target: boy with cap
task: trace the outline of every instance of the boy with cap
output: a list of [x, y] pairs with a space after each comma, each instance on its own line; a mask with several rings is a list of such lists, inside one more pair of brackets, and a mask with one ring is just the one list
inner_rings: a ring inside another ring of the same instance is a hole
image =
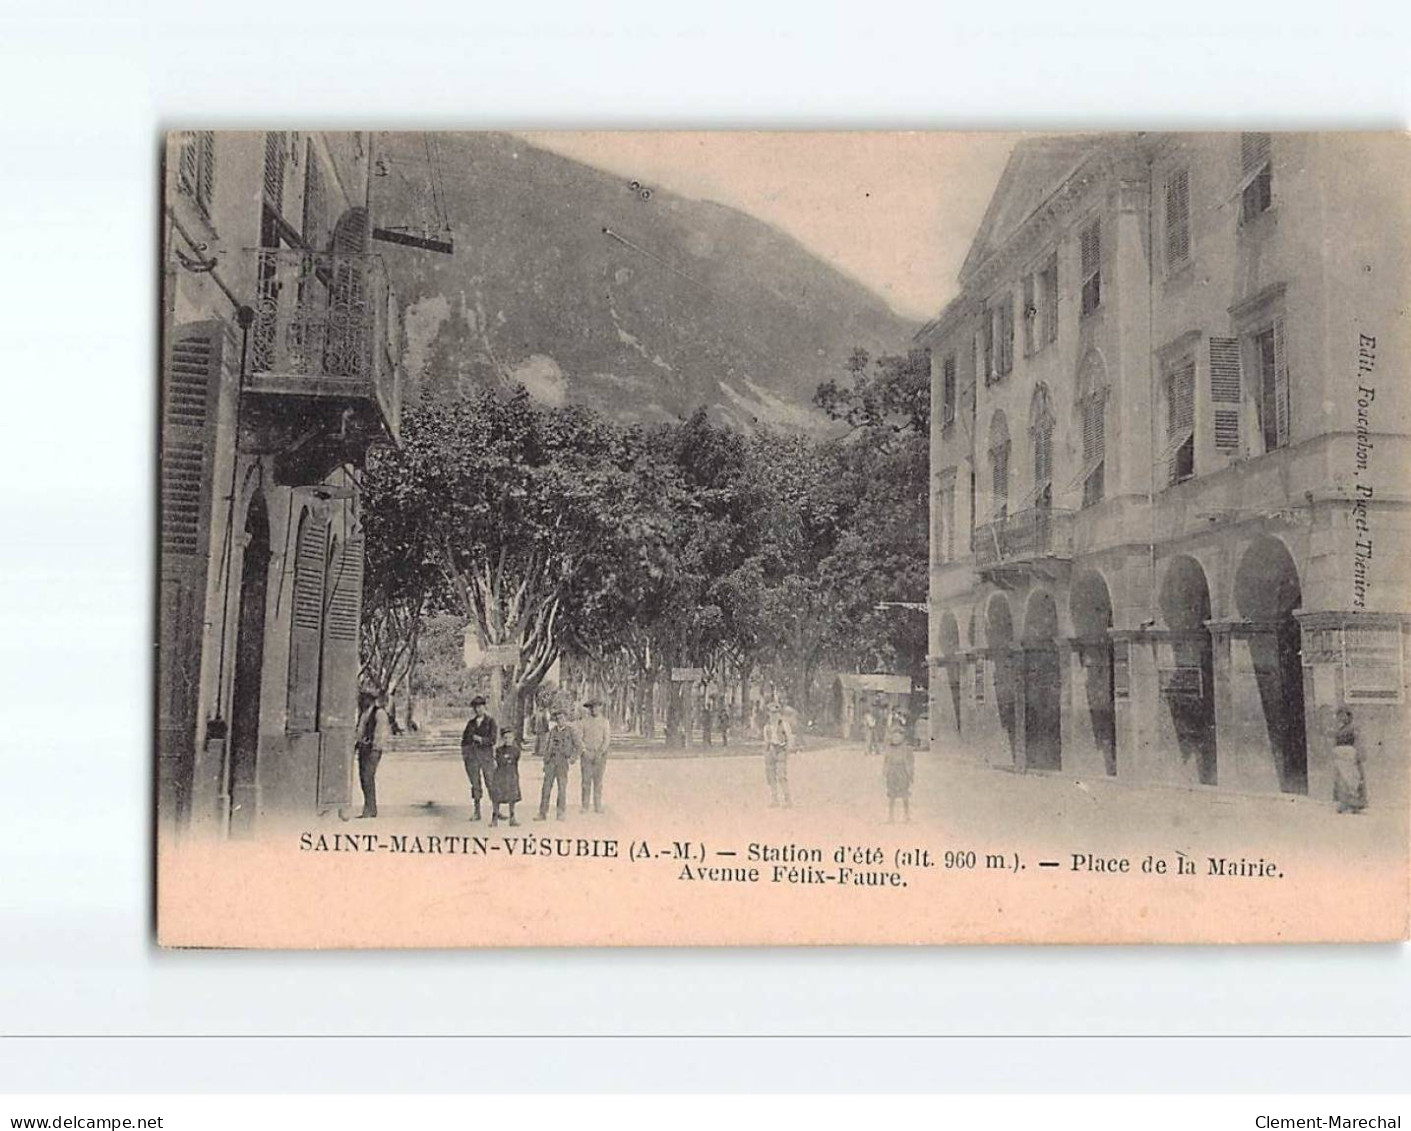
[[550, 801], [555, 785], [557, 785], [556, 815], [560, 821], [565, 818], [569, 766], [581, 756], [582, 744], [577, 731], [569, 724], [567, 709], [560, 705], [554, 705], [550, 727], [541, 737], [541, 747], [544, 769], [539, 811], [535, 819], [541, 821], [546, 820]]

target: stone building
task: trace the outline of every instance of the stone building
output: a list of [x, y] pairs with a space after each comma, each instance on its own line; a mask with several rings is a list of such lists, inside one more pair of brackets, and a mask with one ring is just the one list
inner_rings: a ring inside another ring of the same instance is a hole
[[353, 801], [352, 756], [356, 718], [363, 547], [359, 523], [358, 471], [370, 447], [396, 438], [400, 397], [394, 300], [369, 241], [370, 134], [192, 132], [170, 136], [165, 167], [160, 445], [158, 703], [159, 815], [165, 827], [241, 835], [267, 816], [335, 811]]
[[1411, 151], [1398, 136], [1237, 133], [1068, 135], [1017, 144], [961, 270], [958, 296], [917, 337], [932, 352], [931, 715], [934, 745], [974, 752], [996, 765], [1149, 783], [1331, 797], [1332, 716], [1340, 705], [1353, 707], [1373, 799], [1406, 799], [1404, 642], [1408, 609], [1408, 411], [1404, 193]]

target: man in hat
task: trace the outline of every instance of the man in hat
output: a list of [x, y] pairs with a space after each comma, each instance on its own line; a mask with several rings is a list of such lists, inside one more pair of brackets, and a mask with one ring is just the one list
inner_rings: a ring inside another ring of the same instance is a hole
[[781, 803], [786, 809], [791, 806], [788, 778], [787, 755], [794, 742], [793, 728], [778, 703], [769, 705], [763, 736], [765, 747], [765, 774], [771, 793], [770, 807], [779, 807]]
[[539, 811], [535, 819], [541, 821], [546, 819], [553, 789], [557, 784], [556, 815], [559, 820], [564, 819], [566, 810], [566, 792], [570, 765], [580, 758], [582, 751], [582, 743], [578, 733], [569, 723], [567, 709], [559, 703], [552, 708], [550, 727], [542, 736], [541, 748], [544, 770]]
[[471, 821], [479, 821], [481, 817], [481, 802], [483, 794], [489, 792], [494, 770], [494, 752], [497, 735], [497, 722], [486, 711], [486, 698], [477, 694], [471, 701], [472, 715], [463, 733], [461, 744], [462, 759], [469, 782], [474, 809]]
[[608, 721], [601, 713], [602, 701], [594, 696], [583, 704], [589, 715], [580, 721], [579, 732], [583, 747], [581, 769], [581, 809], [586, 813], [591, 805], [595, 812], [602, 813], [602, 789], [605, 766], [610, 744], [610, 726]]
[[391, 726], [387, 708], [388, 698], [385, 693], [379, 693], [367, 708], [359, 721], [357, 732], [358, 738], [356, 745], [360, 784], [364, 799], [361, 818], [376, 818], [378, 814], [375, 776], [385, 750], [390, 744]]

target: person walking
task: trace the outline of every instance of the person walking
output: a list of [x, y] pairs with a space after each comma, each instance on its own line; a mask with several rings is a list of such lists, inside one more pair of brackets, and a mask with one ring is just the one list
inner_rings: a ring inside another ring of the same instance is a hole
[[610, 745], [610, 725], [608, 719], [601, 714], [602, 700], [591, 698], [583, 704], [589, 715], [580, 721], [579, 734], [582, 742], [581, 783], [581, 811], [586, 813], [591, 805], [594, 812], [602, 813], [602, 791], [605, 767]]
[[792, 727], [777, 704], [769, 707], [763, 733], [765, 748], [765, 776], [771, 792], [770, 807], [780, 807], [789, 808], [791, 804], [788, 779], [788, 753], [794, 742]]
[[474, 822], [481, 820], [481, 802], [483, 794], [488, 793], [490, 781], [494, 771], [494, 753], [498, 730], [496, 720], [486, 712], [486, 697], [477, 694], [471, 701], [472, 715], [463, 732], [461, 743], [461, 750], [464, 768], [469, 781], [474, 810], [470, 820]]
[[376, 818], [378, 814], [376, 790], [376, 773], [385, 749], [390, 744], [391, 725], [387, 709], [387, 697], [385, 693], [379, 693], [372, 704], [367, 708], [358, 724], [357, 756], [360, 785], [364, 800], [361, 818]]
[[1352, 711], [1346, 706], [1337, 711], [1334, 732], [1334, 800], [1337, 813], [1359, 813], [1366, 809], [1367, 800], [1363, 759], [1357, 744]]
[[508, 808], [508, 825], [516, 828], [519, 824], [515, 816], [515, 806], [521, 799], [521, 791], [518, 766], [521, 754], [520, 747], [511, 731], [503, 731], [494, 753], [494, 767], [489, 783], [489, 790], [492, 809], [490, 826], [497, 826], [501, 819], [500, 809], [503, 804]]
[[881, 722], [879, 717], [880, 713], [875, 704], [868, 702], [862, 719], [864, 734], [866, 755], [875, 755], [880, 753]]
[[582, 743], [577, 731], [569, 724], [566, 709], [560, 706], [553, 709], [549, 729], [540, 736], [544, 771], [539, 808], [535, 821], [546, 821], [551, 797], [557, 784], [556, 817], [560, 820], [564, 819], [566, 812], [566, 794], [570, 765], [578, 760], [582, 752]]

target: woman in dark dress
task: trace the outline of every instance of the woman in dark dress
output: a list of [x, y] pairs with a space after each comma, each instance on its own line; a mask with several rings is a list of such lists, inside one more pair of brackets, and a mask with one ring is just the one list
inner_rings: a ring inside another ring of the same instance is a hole
[[491, 827], [496, 826], [501, 820], [501, 804], [508, 806], [508, 825], [513, 826], [520, 824], [515, 817], [515, 804], [521, 800], [521, 793], [518, 764], [520, 757], [520, 748], [510, 730], [502, 732], [501, 739], [494, 753], [494, 765], [489, 785], [492, 808]]

